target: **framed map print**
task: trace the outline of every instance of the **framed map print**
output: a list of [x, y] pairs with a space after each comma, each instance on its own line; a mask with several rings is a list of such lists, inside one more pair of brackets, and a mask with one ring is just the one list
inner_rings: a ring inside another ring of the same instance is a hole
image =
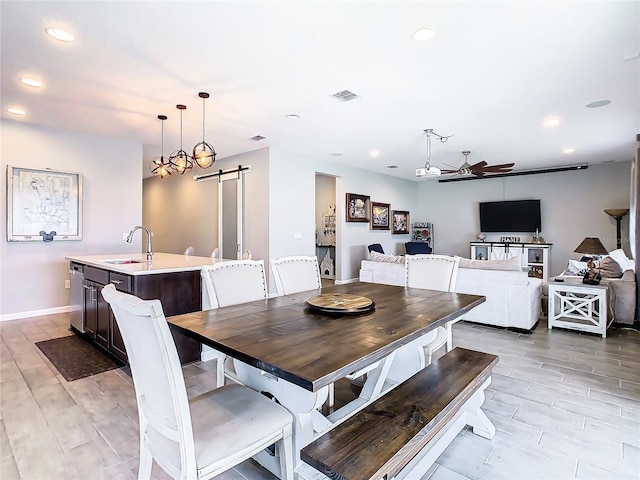
[[50, 170], [41, 170], [7, 166], [7, 241], [16, 241], [82, 240], [82, 174]]

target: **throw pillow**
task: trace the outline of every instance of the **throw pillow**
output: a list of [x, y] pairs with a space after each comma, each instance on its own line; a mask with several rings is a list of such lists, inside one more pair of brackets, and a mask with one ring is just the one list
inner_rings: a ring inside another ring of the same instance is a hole
[[370, 252], [370, 257], [372, 261], [388, 263], [393, 263], [404, 264], [405, 260], [404, 256], [399, 256], [387, 254], [383, 254], [373, 251]]
[[599, 263], [599, 272], [603, 278], [621, 278], [624, 272], [618, 262], [609, 256], [605, 256]]
[[623, 272], [628, 269], [631, 269], [635, 271], [635, 262], [627, 257], [625, 253], [622, 249], [617, 249], [610, 252], [609, 255], [612, 258], [619, 264]]
[[569, 260], [568, 264], [567, 269], [571, 274], [576, 275], [584, 275], [584, 273], [586, 273], [588, 267], [586, 262], [579, 261], [575, 260]]
[[472, 260], [464, 258], [460, 259], [459, 267], [464, 268], [505, 271], [521, 271], [520, 261], [519, 257], [512, 257], [512, 258], [500, 260]]

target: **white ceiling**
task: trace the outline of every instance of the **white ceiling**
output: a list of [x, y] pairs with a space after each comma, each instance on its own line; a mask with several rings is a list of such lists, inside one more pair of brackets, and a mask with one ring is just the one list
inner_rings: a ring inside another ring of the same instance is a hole
[[[1, 1], [2, 118], [131, 141], [145, 145], [145, 161], [159, 154], [161, 124], [156, 115], [165, 113], [165, 157], [180, 146], [178, 102], [188, 106], [184, 114], [184, 149], [190, 151], [202, 134], [202, 103], [198, 91], [211, 93], [206, 105], [206, 139], [215, 146], [220, 158], [268, 146], [411, 179], [426, 160], [426, 128], [451, 137], [447, 143], [432, 142], [432, 165], [462, 165], [462, 150], [471, 150], [470, 164], [483, 160], [491, 164], [515, 162], [515, 170], [632, 160], [640, 119], [640, 1], [563, 2], [346, 2], [305, 1], [249, 2], [237, 1], [171, 2]], [[44, 35], [45, 26], [63, 27], [75, 35], [75, 42], [65, 44]], [[437, 34], [429, 42], [416, 42], [411, 35], [420, 27], [429, 27]], [[41, 79], [45, 85], [39, 91], [18, 82], [23, 75]], [[331, 95], [347, 88], [360, 98], [344, 103]], [[559, 117], [560, 125], [553, 129], [542, 127], [544, 118]], [[606, 99], [612, 102], [603, 108], [586, 108], [587, 103]], [[20, 118], [6, 111], [16, 105], [28, 113]], [[561, 153], [569, 145], [577, 150], [571, 156]], [[284, 117], [292, 112], [301, 115], [296, 121]], [[260, 134], [267, 139], [257, 142], [248, 138]]]

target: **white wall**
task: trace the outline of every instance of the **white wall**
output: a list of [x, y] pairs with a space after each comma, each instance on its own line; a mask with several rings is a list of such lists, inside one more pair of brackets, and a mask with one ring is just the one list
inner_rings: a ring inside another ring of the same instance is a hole
[[[286, 255], [315, 255], [315, 174], [319, 173], [336, 177], [336, 215], [337, 219], [336, 274], [338, 282], [357, 278], [361, 260], [366, 258], [366, 245], [373, 243], [381, 243], [387, 253], [403, 253], [404, 243], [410, 239], [410, 235], [391, 235], [390, 231], [372, 231], [367, 223], [345, 223], [345, 193], [356, 193], [370, 196], [371, 200], [391, 204], [391, 209], [411, 211], [413, 221], [418, 221], [413, 215], [417, 208], [418, 189], [419, 185], [415, 182], [342, 165], [333, 162], [314, 159], [277, 149], [270, 148], [270, 232], [269, 236], [271, 259]], [[302, 239], [294, 239], [294, 232], [302, 232]]]
[[193, 180], [193, 175], [199, 175], [251, 165], [253, 172], [244, 174], [245, 182], [245, 249], [251, 250], [253, 259], [265, 259], [268, 265], [269, 254], [267, 241], [269, 228], [268, 216], [269, 194], [269, 150], [264, 148], [216, 161], [213, 167], [207, 170], [195, 169], [183, 175], [172, 175], [163, 179], [155, 177], [144, 179], [143, 196], [143, 221], [154, 232], [154, 250], [159, 252], [174, 253], [183, 253], [188, 246], [194, 246], [196, 256], [209, 256], [218, 245], [218, 182], [216, 178], [197, 182]]
[[[3, 320], [61, 311], [69, 306], [69, 291], [64, 284], [69, 277], [67, 255], [84, 255], [108, 253], [128, 253], [141, 251], [140, 243], [128, 244], [122, 241], [122, 234], [141, 222], [142, 174], [141, 169], [142, 145], [46, 128], [20, 122], [1, 120], [0, 125], [2, 140], [0, 147], [2, 176], [0, 195], [2, 202], [2, 239], [0, 249], [0, 315]], [[78, 172], [83, 174], [83, 239], [79, 241], [27, 242], [7, 242], [6, 227], [6, 165], [18, 167]]]
[[[546, 241], [553, 244], [551, 251], [551, 276], [563, 272], [569, 258], [574, 259], [581, 257], [574, 250], [585, 237], [598, 237], [609, 251], [616, 249], [616, 222], [603, 211], [609, 208], [629, 208], [631, 162], [617, 162], [592, 166], [584, 170], [446, 183], [440, 183], [430, 180], [420, 184], [419, 197], [420, 213], [423, 218], [434, 223], [436, 253], [470, 257], [469, 242], [475, 240], [479, 230], [478, 203], [486, 201], [541, 199], [542, 235]], [[622, 222], [622, 246], [629, 255], [628, 215]]]

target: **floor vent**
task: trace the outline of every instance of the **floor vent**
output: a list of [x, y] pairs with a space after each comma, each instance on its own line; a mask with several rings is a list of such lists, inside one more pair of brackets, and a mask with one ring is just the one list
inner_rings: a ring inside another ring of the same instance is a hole
[[331, 95], [335, 98], [346, 102], [347, 101], [353, 100], [357, 98], [359, 98], [359, 96], [352, 92], [348, 90], [344, 90]]
[[263, 140], [267, 137], [260, 135], [256, 135], [252, 137], [250, 137], [251, 140], [258, 141]]

